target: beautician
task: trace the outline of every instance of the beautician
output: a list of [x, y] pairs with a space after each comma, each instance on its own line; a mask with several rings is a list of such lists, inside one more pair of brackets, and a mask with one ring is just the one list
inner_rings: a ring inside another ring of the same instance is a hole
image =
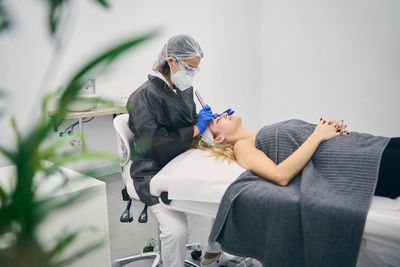
[[209, 106], [203, 107], [197, 116], [193, 95], [192, 81], [199, 70], [199, 64], [203, 53], [198, 43], [191, 37], [187, 35], [178, 35], [169, 39], [162, 49], [153, 67], [155, 74], [149, 75], [147, 81], [131, 94], [128, 100], [127, 107], [129, 114], [129, 127], [135, 136], [134, 144], [132, 144], [132, 150], [138, 154], [131, 167], [130, 174], [134, 182], [135, 189], [142, 202], [149, 206], [159, 222], [163, 266], [183, 267], [186, 254], [186, 246], [189, 237], [186, 214], [166, 209], [159, 204], [158, 199], [152, 195], [149, 190], [150, 181], [154, 175], [172, 159], [176, 156], [190, 148], [193, 138], [205, 131], [209, 123], [214, 116]]

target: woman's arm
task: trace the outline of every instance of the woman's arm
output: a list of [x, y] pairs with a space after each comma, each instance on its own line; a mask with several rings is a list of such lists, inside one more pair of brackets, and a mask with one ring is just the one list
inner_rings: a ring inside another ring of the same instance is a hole
[[346, 134], [345, 132], [337, 131], [339, 122], [329, 124], [322, 120], [316, 127], [314, 131], [300, 147], [287, 158], [279, 164], [277, 165], [263, 152], [255, 147], [253, 140], [241, 140], [236, 143], [234, 147], [235, 156], [238, 162], [241, 166], [254, 172], [261, 177], [282, 186], [286, 186], [305, 166], [315, 152], [320, 143], [336, 136]]

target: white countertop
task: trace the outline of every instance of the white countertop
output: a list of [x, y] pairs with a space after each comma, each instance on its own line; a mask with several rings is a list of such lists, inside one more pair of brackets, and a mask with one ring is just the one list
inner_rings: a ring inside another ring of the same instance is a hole
[[[60, 167], [64, 173], [65, 177], [59, 173], [54, 174], [48, 177], [38, 176], [35, 177], [35, 183], [40, 185], [38, 188], [37, 195], [38, 199], [50, 197], [55, 197], [72, 193], [85, 189], [97, 187], [103, 187], [106, 185], [104, 183], [96, 179], [89, 177], [70, 169], [64, 167]], [[5, 191], [9, 191], [14, 187], [16, 180], [15, 181], [16, 176], [15, 171], [16, 173], [15, 165], [3, 167], [0, 168], [0, 184]], [[62, 186], [64, 182], [66, 184]]]

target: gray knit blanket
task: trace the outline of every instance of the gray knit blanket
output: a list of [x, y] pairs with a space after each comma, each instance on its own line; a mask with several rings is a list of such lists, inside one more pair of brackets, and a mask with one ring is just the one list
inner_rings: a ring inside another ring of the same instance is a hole
[[[228, 188], [223, 197], [209, 239], [210, 243], [219, 242], [224, 250], [231, 254], [255, 258], [267, 267], [299, 267], [303, 266], [314, 267], [343, 267], [356, 265], [359, 250], [367, 213], [373, 196], [378, 175], [381, 155], [389, 140], [389, 137], [380, 137], [361, 133], [353, 132], [349, 135], [335, 137], [322, 143], [305, 167], [285, 188], [261, 178], [251, 171], [246, 171]], [[258, 133], [256, 139], [256, 147], [262, 151], [277, 164], [281, 162], [293, 153], [312, 133], [316, 125], [299, 120], [290, 120], [263, 127]]]

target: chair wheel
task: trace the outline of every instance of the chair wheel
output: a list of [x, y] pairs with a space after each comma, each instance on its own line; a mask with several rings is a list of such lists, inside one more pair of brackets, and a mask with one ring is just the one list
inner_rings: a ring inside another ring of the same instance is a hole
[[122, 214], [120, 218], [120, 222], [124, 223], [129, 222], [129, 223], [133, 221], [133, 217], [130, 213], [129, 209], [126, 209], [123, 214]]
[[147, 206], [146, 204], [138, 219], [138, 222], [141, 223], [146, 223], [148, 221]]
[[148, 221], [148, 217], [147, 212], [142, 212], [139, 217], [138, 220], [139, 223], [146, 223]]
[[192, 259], [197, 261], [198, 260], [199, 260], [202, 254], [202, 251], [200, 250], [195, 250], [191, 252], [191, 255]]
[[152, 252], [154, 251], [154, 247], [151, 245], [149, 245], [143, 248], [143, 253]]

